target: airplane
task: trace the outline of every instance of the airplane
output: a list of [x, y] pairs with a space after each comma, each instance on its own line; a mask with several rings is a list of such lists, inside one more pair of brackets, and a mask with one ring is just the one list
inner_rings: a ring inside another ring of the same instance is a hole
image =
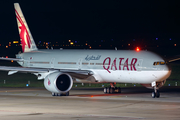
[[53, 49], [46, 49], [42, 50], [37, 48], [31, 33], [24, 16], [21, 10], [19, 3], [14, 3], [15, 11], [22, 48], [22, 53], [18, 53], [15, 58], [0, 58], [0, 60], [12, 60], [17, 62], [21, 67], [0, 66], [0, 70], [7, 71], [9, 76], [18, 72], [29, 73], [36, 75], [38, 80], [44, 79], [44, 85], [46, 89], [52, 93], [52, 96], [69, 96], [69, 92], [73, 86], [73, 82], [88, 83], [110, 83], [110, 87], [104, 87], [104, 93], [112, 94], [113, 93], [121, 93], [121, 87], [115, 87], [116, 83], [138, 83], [148, 88], [154, 89], [151, 95], [154, 98], [159, 98], [160, 96], [159, 88], [165, 84], [166, 80], [171, 74], [171, 70], [168, 66], [163, 58], [156, 54], [148, 51], [141, 50], [137, 51], [133, 50], [87, 50]]

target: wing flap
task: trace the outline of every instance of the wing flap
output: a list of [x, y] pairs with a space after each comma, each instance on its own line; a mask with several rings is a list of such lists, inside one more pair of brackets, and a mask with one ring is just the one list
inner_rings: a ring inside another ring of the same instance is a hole
[[40, 71], [40, 73], [49, 72], [49, 69], [33, 68], [19, 67], [10, 67], [4, 66], [0, 66], [0, 70], [3, 71], [12, 71], [25, 72], [35, 73], [39, 73]]

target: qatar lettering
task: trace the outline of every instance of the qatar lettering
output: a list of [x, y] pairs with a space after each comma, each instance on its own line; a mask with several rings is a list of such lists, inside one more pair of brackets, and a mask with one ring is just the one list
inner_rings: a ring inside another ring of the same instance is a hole
[[110, 74], [111, 72], [109, 71], [114, 69], [115, 70], [122, 70], [135, 71], [137, 70], [135, 64], [136, 66], [137, 60], [137, 58], [131, 58], [133, 59], [125, 58], [127, 59], [123, 58], [118, 58], [112, 59], [109, 57], [108, 57], [104, 59], [103, 64], [103, 68], [109, 72]]

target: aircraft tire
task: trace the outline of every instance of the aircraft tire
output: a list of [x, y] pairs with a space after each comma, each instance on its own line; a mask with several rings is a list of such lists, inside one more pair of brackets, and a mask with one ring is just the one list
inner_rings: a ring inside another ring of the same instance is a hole
[[157, 99], [158, 98], [160, 97], [160, 93], [159, 90], [157, 90], [156, 95]]
[[109, 88], [105, 89], [107, 90], [107, 93], [109, 93]]
[[106, 95], [107, 91], [107, 87], [104, 87], [104, 92]]
[[118, 93], [121, 93], [121, 88], [120, 87], [116, 88], [118, 89]]
[[56, 96], [55, 93], [52, 93], [52, 96]]
[[111, 86], [109, 89], [109, 93], [111, 94], [114, 93], [114, 90]]
[[65, 96], [69, 96], [69, 92], [70, 91], [66, 92]]
[[156, 93], [154, 92], [152, 92], [152, 98], [155, 98], [156, 97]]

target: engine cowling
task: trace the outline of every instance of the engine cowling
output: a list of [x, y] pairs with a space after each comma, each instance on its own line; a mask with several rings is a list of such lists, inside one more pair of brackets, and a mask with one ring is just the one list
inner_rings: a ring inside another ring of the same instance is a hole
[[47, 76], [46, 77], [44, 80], [44, 85], [47, 90], [53, 93], [65, 93], [69, 91], [72, 87], [73, 83], [72, 77], [68, 74], [67, 73], [55, 72], [56, 73], [52, 73]]

